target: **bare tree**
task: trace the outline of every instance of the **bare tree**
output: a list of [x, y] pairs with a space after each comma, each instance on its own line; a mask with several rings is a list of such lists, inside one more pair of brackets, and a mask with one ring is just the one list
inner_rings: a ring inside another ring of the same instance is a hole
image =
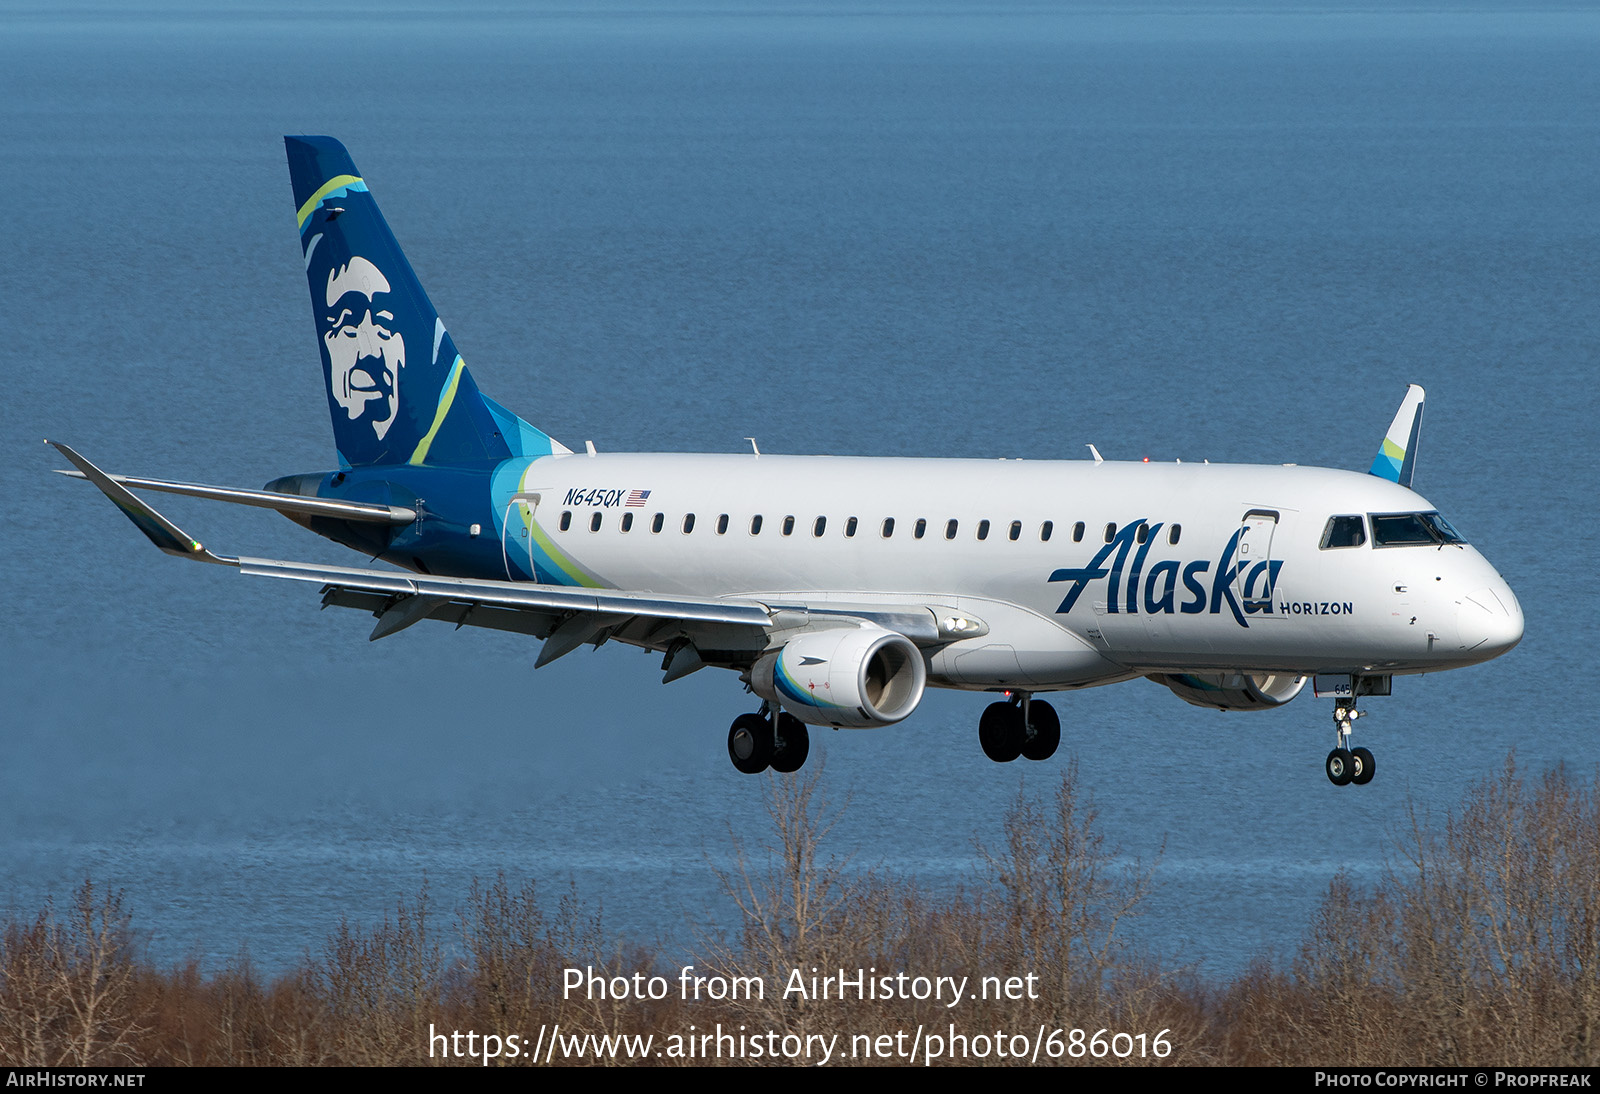
[[437, 1013], [443, 993], [445, 962], [438, 942], [430, 932], [430, 907], [428, 887], [425, 880], [415, 903], [398, 902], [394, 921], [386, 917], [380, 926], [369, 931], [343, 921], [330, 938], [315, 971], [315, 993], [325, 1001], [336, 1061], [358, 1064], [387, 1064], [416, 1055], [418, 1045], [424, 1045], [429, 1018]]
[[502, 872], [488, 885], [475, 880], [460, 919], [468, 962], [465, 985], [468, 1011], [478, 1020], [491, 1023], [494, 1029], [526, 1030], [543, 1021], [575, 1027], [588, 1021], [610, 1029], [623, 1019], [614, 1000], [590, 999], [586, 991], [581, 1001], [569, 1002], [563, 987], [567, 967], [594, 967], [603, 978], [622, 973], [627, 963], [620, 953], [607, 956], [600, 915], [587, 910], [572, 887], [559, 898], [553, 915], [547, 914], [532, 879], [513, 890]]
[[762, 799], [769, 825], [760, 848], [752, 849], [741, 835], [730, 832], [732, 866], [712, 866], [722, 888], [740, 912], [738, 944], [719, 939], [708, 940], [708, 967], [723, 978], [760, 977], [763, 997], [729, 999], [732, 1009], [760, 1019], [770, 1028], [803, 1033], [818, 1031], [817, 1021], [840, 1014], [837, 1006], [825, 1010], [802, 996], [782, 997], [789, 978], [797, 969], [804, 978], [815, 969], [822, 975], [851, 963], [850, 954], [859, 954], [861, 939], [846, 925], [861, 922], [852, 912], [861, 912], [869, 902], [867, 881], [850, 868], [850, 858], [823, 851], [846, 806], [833, 804], [824, 790], [825, 762], [814, 752], [810, 764], [794, 775], [767, 774], [762, 784]]
[[0, 946], [0, 1052], [15, 1064], [83, 1066], [140, 1063], [133, 1046], [140, 1027], [131, 1008], [135, 965], [134, 941], [121, 891], [98, 891], [87, 878], [75, 893], [70, 918], [59, 919], [51, 902], [29, 926], [10, 925]]
[[1500, 775], [1475, 785], [1461, 806], [1446, 817], [1442, 828], [1415, 817], [1403, 845], [1401, 863], [1390, 880], [1402, 944], [1398, 974], [1407, 1013], [1418, 1025], [1414, 1035], [1429, 1062], [1593, 1065], [1600, 1061], [1595, 1036], [1600, 1014], [1600, 819], [1596, 785], [1576, 786], [1564, 770], [1553, 770], [1530, 789], [1511, 756]]
[[1005, 844], [996, 850], [980, 846], [980, 852], [998, 886], [999, 921], [995, 928], [1000, 954], [1009, 967], [1038, 974], [1043, 989], [1041, 1001], [1054, 1019], [1081, 1018], [1086, 1008], [1102, 1008], [1115, 979], [1142, 980], [1143, 964], [1133, 958], [1120, 931], [1128, 919], [1137, 915], [1152, 886], [1153, 867], [1123, 860], [1116, 848], [1107, 846], [1093, 801], [1080, 789], [1076, 760], [1063, 769], [1059, 783], [1047, 804], [1020, 793], [1004, 821]]

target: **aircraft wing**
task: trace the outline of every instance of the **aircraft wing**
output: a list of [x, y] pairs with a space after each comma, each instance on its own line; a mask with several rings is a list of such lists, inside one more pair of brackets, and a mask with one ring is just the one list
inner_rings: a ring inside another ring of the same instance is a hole
[[772, 632], [794, 627], [817, 615], [869, 621], [905, 635], [920, 646], [935, 646], [987, 632], [987, 627], [971, 619], [943, 619], [928, 606], [825, 605], [798, 603], [769, 604], [752, 599], [703, 597], [427, 575], [397, 570], [356, 568], [214, 554], [127, 489], [128, 484], [143, 488], [184, 487], [174, 492], [232, 501], [229, 489], [108, 475], [64, 443], [48, 442], [58, 449], [134, 523], [162, 551], [176, 556], [236, 567], [243, 574], [315, 583], [323, 588], [323, 605], [368, 610], [378, 618], [369, 639], [383, 638], [427, 619], [529, 634], [545, 641], [534, 667], [542, 666], [587, 642], [598, 646], [610, 638], [668, 653], [663, 665], [668, 682], [703, 666], [699, 650], [762, 650]]
[[456, 578], [242, 557], [236, 563], [243, 574], [316, 583], [322, 587], [322, 605], [370, 611], [377, 619], [368, 640], [386, 637], [425, 619], [527, 634], [543, 640], [534, 668], [541, 667], [588, 642], [597, 647], [611, 638], [667, 653], [662, 665], [668, 683], [704, 666], [700, 649], [761, 649], [778, 613], [754, 601], [573, 588], [504, 581]]

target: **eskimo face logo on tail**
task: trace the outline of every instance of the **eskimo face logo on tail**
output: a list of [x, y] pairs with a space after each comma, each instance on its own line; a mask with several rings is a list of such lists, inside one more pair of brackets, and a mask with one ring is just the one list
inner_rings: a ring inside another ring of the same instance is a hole
[[1069, 613], [1091, 583], [1105, 580], [1106, 614], [1221, 614], [1226, 609], [1239, 626], [1249, 628], [1248, 615], [1275, 614], [1272, 600], [1282, 565], [1281, 559], [1252, 561], [1237, 557], [1243, 529], [1232, 534], [1214, 567], [1210, 560], [1163, 559], [1146, 568], [1147, 557], [1163, 525], [1140, 519], [1123, 526], [1083, 567], [1055, 569], [1048, 582], [1072, 582], [1056, 613]]
[[406, 351], [404, 338], [395, 327], [395, 316], [389, 305], [391, 286], [384, 274], [368, 259], [354, 255], [346, 265], [329, 270], [325, 296], [327, 309], [322, 340], [329, 368], [330, 393], [335, 402], [345, 410], [351, 420], [364, 419], [371, 425], [377, 439], [382, 440], [395, 420], [399, 401], [399, 387]]

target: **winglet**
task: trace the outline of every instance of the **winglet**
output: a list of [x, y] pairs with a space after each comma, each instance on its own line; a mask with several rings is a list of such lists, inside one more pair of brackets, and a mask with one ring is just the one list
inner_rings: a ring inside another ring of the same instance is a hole
[[87, 479], [97, 487], [163, 552], [180, 557], [224, 565], [238, 565], [238, 559], [216, 555], [164, 517], [67, 445], [46, 440], [79, 469]]
[[1411, 383], [1368, 473], [1409, 488], [1412, 484], [1425, 396], [1424, 388]]

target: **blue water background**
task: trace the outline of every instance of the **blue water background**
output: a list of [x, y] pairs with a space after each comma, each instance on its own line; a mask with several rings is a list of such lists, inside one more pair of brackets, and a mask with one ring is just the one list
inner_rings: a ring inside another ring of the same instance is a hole
[[[974, 739], [982, 697], [931, 692], [912, 720], [882, 732], [816, 735], [831, 796], [849, 802], [834, 848], [937, 888], [969, 882], [1017, 792], [1044, 794], [1069, 756], [1127, 859], [1155, 860], [1159, 887], [1133, 937], [1161, 957], [1225, 978], [1256, 956], [1288, 956], [1332, 875], [1381, 878], [1410, 803], [1436, 814], [1505, 761], [1595, 771], [1596, 359], [1600, 352], [1600, 15], [1582, 8], [1167, 5], [1147, 8], [880, 5], [861, 15], [806, 5], [431, 9], [347, 3], [330, 9], [168, 5], [119, 10], [0, 4], [0, 185], [8, 214], [0, 268], [0, 489], [6, 525], [0, 572], [0, 911], [29, 913], [85, 876], [123, 889], [158, 960], [198, 956], [213, 970], [245, 948], [271, 972], [315, 949], [341, 917], [370, 924], [427, 879], [444, 905], [493, 872], [580, 890], [615, 931], [683, 953], [700, 925], [730, 920], [708, 864], [727, 861], [728, 834], [761, 832], [759, 782], [733, 773], [723, 748], [727, 722], [751, 705], [731, 674], [706, 672], [662, 688], [655, 658], [609, 647], [533, 672], [534, 642], [428, 624], [372, 645], [359, 612], [318, 612], [315, 590], [163, 558], [90, 488], [57, 477], [44, 436], [71, 442], [111, 471], [248, 486], [334, 463], [280, 135], [329, 132], [346, 142], [484, 390], [576, 449], [742, 451], [750, 434], [769, 452], [979, 457], [1173, 459], [1367, 466], [1408, 381], [1429, 388], [1416, 484], [1507, 576], [1527, 612], [1527, 639], [1495, 664], [1397, 682], [1358, 727], [1380, 770], [1367, 789], [1333, 789], [1319, 768], [1332, 739], [1328, 705], [1309, 698], [1259, 716], [1198, 711], [1145, 681], [1061, 697], [1064, 748], [1052, 764], [989, 764]], [[219, 551], [350, 564], [353, 556], [269, 513], [161, 497], [159, 507]]]

